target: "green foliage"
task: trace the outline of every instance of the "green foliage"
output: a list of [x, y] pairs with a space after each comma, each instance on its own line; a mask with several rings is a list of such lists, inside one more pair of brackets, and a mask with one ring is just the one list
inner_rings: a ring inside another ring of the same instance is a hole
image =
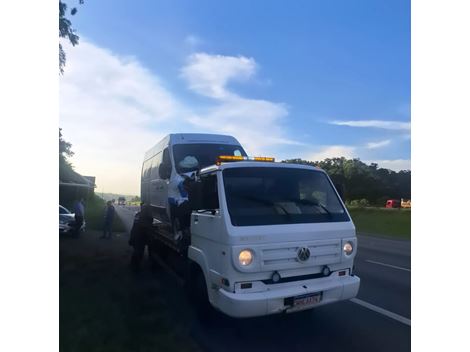
[[[70, 20], [66, 17], [67, 13], [67, 4], [59, 0], [59, 38], [66, 38], [74, 46], [79, 43], [79, 37], [76, 33], [74, 29]], [[61, 44], [59, 42], [59, 69], [61, 74], [63, 74], [66, 60], [66, 55]], [[77, 8], [73, 7], [70, 11], [70, 15], [74, 16], [77, 12]], [[79, 0], [79, 4], [83, 4], [84, 2], [83, 0]]]
[[[67, 158], [73, 156], [74, 154], [71, 149], [71, 143], [67, 142], [63, 139], [62, 130], [63, 129], [59, 128], [59, 170], [62, 171], [66, 171], [73, 170], [72, 164], [67, 160]], [[69, 170], [64, 170], [67, 169]]]
[[396, 237], [404, 239], [411, 239], [411, 209], [398, 209], [376, 208], [359, 208], [350, 208], [348, 209], [354, 223], [357, 231], [362, 233], [383, 235]]
[[386, 199], [398, 199], [403, 198], [407, 199], [411, 198], [411, 170], [405, 170], [397, 172], [388, 169], [380, 168], [374, 163], [368, 165], [358, 159], [347, 159], [342, 157], [340, 158], [329, 158], [322, 161], [308, 161], [300, 159], [291, 159], [282, 162], [301, 164], [320, 167], [327, 172], [335, 184], [342, 186], [344, 193], [344, 198], [348, 201], [365, 199], [371, 204], [380, 206], [384, 206]]
[[370, 204], [368, 200], [363, 198], [364, 199], [356, 200], [352, 200], [348, 202], [347, 201], [347, 205], [351, 207], [355, 207], [362, 208], [370, 206]]

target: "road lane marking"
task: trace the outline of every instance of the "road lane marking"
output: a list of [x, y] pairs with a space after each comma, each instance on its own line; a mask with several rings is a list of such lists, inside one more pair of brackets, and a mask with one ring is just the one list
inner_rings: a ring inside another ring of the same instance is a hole
[[411, 269], [406, 268], [393, 265], [379, 262], [370, 260], [364, 260], [367, 262], [371, 263], [388, 267], [400, 270], [411, 272]]
[[389, 311], [382, 308], [361, 300], [356, 298], [351, 298], [350, 301], [371, 310], [400, 322], [406, 325], [411, 326], [411, 320], [395, 313]]

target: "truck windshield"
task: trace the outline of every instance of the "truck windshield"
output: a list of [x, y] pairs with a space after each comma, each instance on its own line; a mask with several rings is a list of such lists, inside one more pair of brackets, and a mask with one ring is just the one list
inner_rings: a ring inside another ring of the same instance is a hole
[[223, 177], [228, 209], [232, 224], [236, 226], [246, 226], [303, 223], [340, 222], [350, 220], [326, 175], [320, 171], [291, 168], [269, 167], [260, 167], [252, 168], [244, 167], [242, 168], [231, 168], [223, 170]]
[[[238, 145], [219, 144], [209, 143], [205, 143], [203, 144], [175, 144], [173, 147], [173, 155], [177, 172], [182, 173], [193, 171], [199, 169], [215, 164], [217, 157], [221, 155], [242, 156], [246, 156], [244, 149]], [[187, 159], [188, 163], [184, 163]]]

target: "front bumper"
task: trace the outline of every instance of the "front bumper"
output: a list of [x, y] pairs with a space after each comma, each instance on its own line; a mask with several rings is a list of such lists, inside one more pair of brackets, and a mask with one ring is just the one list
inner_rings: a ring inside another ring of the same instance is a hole
[[[314, 308], [319, 306], [353, 298], [357, 295], [360, 284], [360, 278], [356, 276], [343, 276], [345, 277], [323, 278], [294, 282], [289, 285], [285, 284], [272, 285], [266, 291], [249, 293], [232, 293], [219, 288], [214, 297], [213, 305], [224, 313], [230, 316], [239, 318], [260, 316], [285, 312], [291, 312]], [[283, 303], [285, 298], [293, 297], [315, 292], [322, 292], [322, 298], [320, 302], [312, 306], [294, 310], [291, 306], [287, 306]]]

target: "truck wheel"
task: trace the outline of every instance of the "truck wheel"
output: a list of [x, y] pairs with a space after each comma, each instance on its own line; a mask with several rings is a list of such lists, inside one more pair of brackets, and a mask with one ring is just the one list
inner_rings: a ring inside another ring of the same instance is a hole
[[191, 304], [193, 305], [198, 318], [203, 322], [206, 323], [211, 321], [214, 314], [214, 310], [210, 303], [208, 298], [207, 287], [203, 272], [199, 267], [195, 268], [193, 266], [188, 274], [187, 281], [187, 291]]

